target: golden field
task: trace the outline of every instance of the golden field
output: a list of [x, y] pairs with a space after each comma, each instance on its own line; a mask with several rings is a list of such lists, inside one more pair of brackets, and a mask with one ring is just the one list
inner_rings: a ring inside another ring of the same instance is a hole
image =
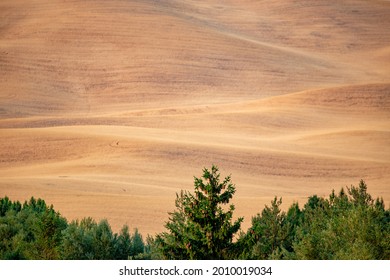
[[26, 200], [32, 196], [43, 198], [70, 220], [90, 216], [96, 219], [107, 218], [116, 232], [124, 224], [137, 228], [144, 234], [152, 234], [162, 231], [169, 212], [174, 210], [175, 193], [193, 189], [193, 176], [201, 176], [203, 167], [219, 166], [222, 176], [230, 175], [237, 188], [233, 203], [236, 207], [236, 216], [245, 216], [244, 229], [249, 226], [251, 217], [257, 213], [276, 196], [282, 197], [285, 208], [295, 201], [302, 203], [311, 195], [327, 196], [331, 191], [365, 180], [370, 194], [383, 197], [387, 208], [390, 202], [390, 2], [377, 0], [260, 1], [246, 0], [207, 1], [183, 0], [161, 1], [45, 0], [1, 0], [0, 8], [0, 198], [6, 195], [15, 200]]

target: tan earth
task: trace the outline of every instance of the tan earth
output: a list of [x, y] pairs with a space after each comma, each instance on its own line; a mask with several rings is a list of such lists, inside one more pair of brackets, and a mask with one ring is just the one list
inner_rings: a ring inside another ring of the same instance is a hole
[[231, 174], [236, 187], [235, 198], [236, 216], [245, 216], [244, 231], [250, 224], [250, 219], [276, 196], [283, 198], [284, 210], [295, 200], [302, 206], [309, 195], [327, 196], [334, 189], [358, 184], [360, 179], [365, 179], [370, 195], [384, 197], [387, 208], [390, 202], [390, 1], [360, 0], [277, 1], [231, 0], [112, 1], [100, 0], [0, 0], [0, 197], [7, 196], [14, 200], [26, 200], [32, 196], [43, 198], [69, 220], [90, 216], [96, 219], [107, 218], [116, 232], [126, 223], [146, 235], [163, 231], [169, 212], [174, 210], [175, 194], [182, 189], [193, 190], [193, 176], [201, 177], [203, 168], [216, 164], [224, 177]]

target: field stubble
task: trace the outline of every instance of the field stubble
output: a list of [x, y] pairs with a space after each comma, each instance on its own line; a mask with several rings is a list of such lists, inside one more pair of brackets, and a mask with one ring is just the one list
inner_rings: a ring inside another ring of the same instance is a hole
[[222, 4], [216, 1], [100, 1], [41, 1], [3, 0], [0, 4], [0, 135], [0, 196], [8, 195], [12, 199], [25, 200], [32, 196], [44, 198], [69, 219], [91, 216], [97, 219], [107, 218], [116, 231], [125, 223], [146, 234], [159, 232], [173, 207], [176, 191], [193, 189], [193, 176], [200, 176], [202, 168], [217, 164], [223, 176], [231, 174], [237, 190], [234, 200], [237, 215], [246, 217], [244, 227], [248, 226], [251, 218], [276, 196], [283, 197], [285, 208], [294, 201], [303, 202], [312, 194], [327, 195], [334, 189], [366, 180], [371, 195], [383, 197], [388, 208], [390, 201], [390, 54], [389, 49], [390, 7], [387, 1], [318, 1], [302, 5], [294, 1], [226, 1]]

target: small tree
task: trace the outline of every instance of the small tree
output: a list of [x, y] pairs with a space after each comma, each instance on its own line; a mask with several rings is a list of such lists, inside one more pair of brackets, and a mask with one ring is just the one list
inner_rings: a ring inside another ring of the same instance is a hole
[[287, 214], [281, 210], [282, 198], [278, 199], [275, 197], [270, 206], [265, 206], [261, 213], [252, 218], [252, 226], [248, 229], [247, 233], [242, 235], [238, 241], [240, 249], [239, 258], [248, 259], [257, 259], [288, 258], [289, 253], [293, 250], [292, 247], [293, 233], [294, 235], [299, 221], [300, 211], [297, 204], [292, 205]]
[[127, 260], [131, 254], [132, 250], [132, 239], [130, 235], [128, 226], [124, 225], [121, 230], [120, 233], [117, 238], [115, 244], [115, 258], [119, 260]]
[[222, 259], [226, 258], [233, 244], [233, 236], [237, 233], [240, 228], [243, 218], [239, 218], [232, 224], [232, 218], [234, 209], [234, 205], [230, 205], [227, 211], [221, 207], [227, 205], [235, 192], [235, 185], [231, 183], [231, 176], [226, 177], [222, 183], [219, 178], [218, 168], [213, 165], [210, 171], [204, 168], [202, 178], [194, 178], [195, 192], [194, 194], [182, 191], [176, 198], [176, 211], [170, 214], [170, 219], [165, 226], [169, 231], [157, 235], [155, 242], [163, 258], [170, 259]]
[[145, 246], [142, 235], [139, 232], [137, 228], [134, 231], [134, 235], [132, 236], [132, 240], [131, 255], [135, 257], [136, 256], [140, 254], [143, 254], [145, 250]]
[[74, 221], [63, 231], [62, 252], [62, 259], [79, 260], [108, 260], [115, 259], [117, 235], [113, 233], [107, 220], [102, 220], [98, 223], [90, 217], [82, 219], [81, 221]]

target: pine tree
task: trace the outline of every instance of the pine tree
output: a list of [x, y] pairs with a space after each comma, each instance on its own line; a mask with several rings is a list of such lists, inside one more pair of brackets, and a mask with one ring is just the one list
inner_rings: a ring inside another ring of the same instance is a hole
[[292, 206], [287, 214], [281, 210], [282, 198], [278, 199], [275, 197], [270, 206], [265, 206], [261, 213], [252, 218], [252, 226], [248, 229], [247, 233], [242, 235], [239, 240], [240, 245], [242, 248], [238, 258], [249, 259], [261, 259], [282, 258], [292, 250], [292, 236], [288, 236], [291, 234], [295, 234], [295, 232], [300, 214], [298, 205], [296, 204]]
[[131, 254], [132, 248], [132, 239], [130, 235], [128, 226], [124, 225], [121, 230], [116, 240], [115, 247], [115, 258], [119, 260], [127, 260]]
[[131, 252], [131, 256], [135, 257], [136, 256], [140, 254], [143, 254], [145, 249], [145, 245], [143, 241], [142, 235], [139, 232], [137, 228], [136, 228], [132, 237], [132, 243]]
[[234, 209], [234, 205], [229, 205], [228, 210], [224, 210], [222, 206], [227, 205], [235, 192], [235, 185], [231, 183], [231, 177], [227, 176], [222, 183], [216, 166], [212, 166], [211, 171], [204, 169], [202, 178], [194, 178], [194, 182], [195, 190], [194, 194], [182, 191], [176, 198], [176, 211], [170, 214], [170, 219], [165, 226], [169, 231], [158, 235], [157, 236], [155, 242], [162, 256], [167, 259], [223, 259], [227, 257], [233, 245], [233, 237], [239, 230], [243, 219], [239, 218], [232, 224], [232, 218]]

